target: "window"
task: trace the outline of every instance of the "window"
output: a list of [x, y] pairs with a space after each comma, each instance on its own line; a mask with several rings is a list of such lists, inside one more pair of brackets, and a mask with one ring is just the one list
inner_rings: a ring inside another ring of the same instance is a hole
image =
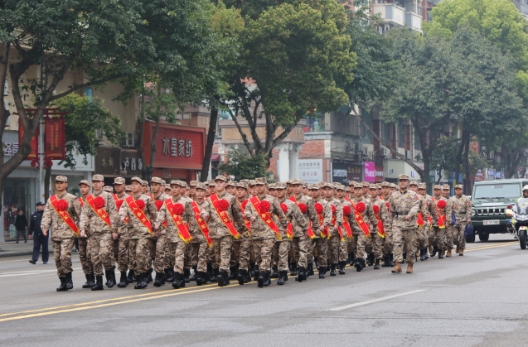
[[93, 89], [88, 87], [87, 87], [85, 88], [84, 89], [84, 95], [89, 98], [90, 103], [92, 103], [93, 99]]

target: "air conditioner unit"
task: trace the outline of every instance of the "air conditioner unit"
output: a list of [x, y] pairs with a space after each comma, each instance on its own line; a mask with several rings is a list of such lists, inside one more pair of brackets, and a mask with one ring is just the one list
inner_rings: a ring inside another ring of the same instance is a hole
[[362, 148], [362, 154], [364, 155], [368, 155], [368, 147], [364, 146]]
[[385, 147], [381, 147], [380, 150], [380, 155], [383, 156], [388, 156], [390, 152], [390, 150], [389, 149]]
[[405, 153], [405, 158], [408, 159], [412, 159], [412, 155], [410, 150], [406, 150]]
[[134, 147], [134, 133], [130, 132], [127, 132], [121, 142], [121, 147]]

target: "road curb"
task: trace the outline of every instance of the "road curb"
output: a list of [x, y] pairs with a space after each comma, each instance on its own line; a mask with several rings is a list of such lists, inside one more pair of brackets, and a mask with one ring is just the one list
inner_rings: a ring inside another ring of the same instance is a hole
[[[31, 251], [13, 251], [5, 250], [7, 251], [0, 250], [0, 258], [14, 257], [17, 256], [23, 256], [28, 255], [30, 256], [34, 253]], [[51, 255], [53, 254], [53, 250], [49, 250], [49, 254]]]

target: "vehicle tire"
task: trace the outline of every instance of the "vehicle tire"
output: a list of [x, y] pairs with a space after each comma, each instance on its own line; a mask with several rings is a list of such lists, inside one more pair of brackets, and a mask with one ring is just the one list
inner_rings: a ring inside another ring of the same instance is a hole
[[521, 249], [526, 249], [527, 241], [527, 234], [526, 230], [520, 230], [519, 233], [519, 240]]
[[473, 234], [466, 236], [466, 243], [474, 243], [475, 241], [475, 235], [473, 232]]
[[489, 233], [481, 232], [480, 231], [479, 236], [480, 241], [485, 242], [489, 240]]

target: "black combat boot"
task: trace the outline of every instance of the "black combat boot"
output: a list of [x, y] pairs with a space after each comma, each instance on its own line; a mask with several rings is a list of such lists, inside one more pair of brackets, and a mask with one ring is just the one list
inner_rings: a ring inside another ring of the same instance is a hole
[[443, 259], [444, 257], [444, 251], [442, 250], [438, 250], [438, 259]]
[[339, 273], [340, 275], [344, 275], [345, 274], [345, 270], [346, 262], [344, 261], [340, 262], [339, 263]]
[[245, 279], [247, 275], [247, 271], [245, 270], [239, 270], [237, 276], [237, 280], [240, 286], [245, 284]]
[[268, 272], [266, 271], [264, 275], [264, 280], [265, 278], [263, 286], [266, 287], [266, 286], [270, 286], [271, 284], [270, 276], [270, 272]]
[[354, 266], [355, 264], [355, 254], [354, 252], [350, 252], [349, 255], [349, 264], [350, 266]]
[[69, 290], [73, 289], [72, 272], [70, 272], [66, 275], [67, 283], [66, 281], [66, 286], [67, 290]]
[[116, 283], [115, 276], [115, 272], [114, 268], [113, 268], [109, 270], [105, 270], [106, 277], [107, 281], [106, 284], [108, 288], [112, 288]]
[[166, 268], [168, 269], [164, 269], [165, 275], [165, 281], [171, 283], [172, 283], [174, 274], [174, 270], [171, 268]]
[[437, 251], [438, 253], [438, 249], [435, 245], [431, 254], [432, 259], [434, 256], [435, 258]]
[[104, 290], [103, 281], [103, 276], [96, 276], [96, 283], [91, 288], [92, 291], [97, 291]]
[[390, 267], [389, 261], [390, 257], [388, 256], [384, 256], [383, 259], [383, 264], [380, 266], [385, 267]]
[[365, 260], [361, 258], [356, 258], [354, 267], [355, 265], [357, 272], [358, 272], [362, 271], [365, 266]]
[[219, 275], [218, 278], [218, 286], [222, 287], [230, 284], [229, 280], [229, 276], [226, 270], [221, 270]]
[[394, 256], [392, 252], [389, 257], [389, 263], [390, 267], [396, 266], [395, 265], [394, 260]]
[[66, 286], [67, 284], [67, 278], [65, 277], [59, 277], [61, 283], [59, 287], [55, 289], [59, 292], [62, 291], [66, 291], [68, 290]]
[[331, 264], [331, 267], [330, 276], [336, 276], [336, 264]]
[[253, 279], [254, 281], [258, 281], [260, 273], [259, 271], [255, 270], [253, 275]]
[[298, 263], [292, 262], [291, 264], [291, 268], [290, 275], [292, 276], [296, 276], [298, 275], [297, 264]]
[[83, 284], [82, 288], [86, 288], [84, 289], [91, 288], [94, 284], [95, 278], [93, 274], [85, 274], [86, 279], [86, 283], [84, 284]]
[[429, 259], [428, 251], [428, 247], [427, 246], [424, 250], [424, 254], [425, 260]]
[[278, 285], [284, 285], [287, 279], [288, 273], [287, 271], [280, 271], [279, 276], [279, 278], [277, 282]]
[[137, 281], [135, 280], [137, 280], [133, 269], [130, 269], [128, 273], [127, 280], [128, 283], [133, 283]]
[[147, 284], [151, 282], [152, 282], [152, 277], [153, 269], [151, 268], [149, 268], [147, 272], [148, 273], [142, 274], [144, 275], [143, 278], [146, 282]]
[[230, 266], [229, 274], [229, 278], [230, 280], [234, 280], [237, 279], [237, 275], [238, 265], [236, 265], [231, 267]]
[[306, 277], [310, 277], [310, 276], [314, 275], [313, 266], [313, 262], [309, 262], [308, 267], [306, 273]]
[[196, 284], [199, 286], [206, 284], [206, 280], [207, 274], [204, 272], [197, 272], [196, 275]]
[[319, 272], [319, 277], [320, 279], [324, 279], [325, 277], [326, 271], [326, 267], [320, 267], [318, 268]]
[[305, 280], [306, 269], [303, 267], [298, 267], [298, 274], [295, 280], [295, 281], [302, 282], [304, 280]]
[[276, 265], [274, 267], [273, 265], [271, 276], [269, 277], [274, 278], [279, 278], [278, 266]]
[[213, 268], [213, 273], [210, 279], [211, 282], [214, 283], [218, 282], [219, 280], [219, 269], [217, 268]]
[[148, 287], [148, 284], [147, 277], [150, 276], [147, 271], [146, 273], [142, 273], [137, 276], [137, 282], [135, 286], [134, 285], [134, 289], [144, 289]]
[[253, 278], [255, 276], [255, 272], [259, 273], [258, 272], [257, 270], [256, 272], [256, 266], [254, 262], [250, 262], [250, 267], [249, 272], [251, 277]]
[[261, 288], [264, 286], [266, 276], [265, 278], [265, 274], [266, 274], [264, 271], [260, 271], [259, 273], [258, 282], [258, 287]]
[[369, 254], [367, 258], [367, 262], [368, 266], [372, 266], [374, 263], [374, 254], [372, 253], [370, 254]]
[[183, 284], [183, 286], [185, 286], [185, 282], [183, 279], [183, 277], [181, 273], [175, 272], [173, 278], [172, 286], [174, 289], [178, 289], [181, 288], [181, 284]]
[[185, 283], [190, 283], [190, 269], [188, 268], [184, 268], [184, 277], [183, 275]]
[[380, 259], [376, 259], [375, 261], [374, 270], [376, 270], [380, 269]]
[[426, 260], [425, 255], [425, 254], [427, 250], [424, 248], [420, 250], [420, 261], [424, 261]]
[[163, 284], [164, 284], [163, 278], [164, 274], [157, 272], [156, 272], [154, 284], [155, 287], [159, 287]]
[[197, 266], [192, 266], [193, 272], [192, 278], [191, 276], [189, 279], [191, 282], [196, 281], [197, 275]]
[[120, 277], [120, 281], [118, 285], [116, 285], [120, 288], [124, 288], [128, 286], [127, 277], [126, 271], [122, 271]]

